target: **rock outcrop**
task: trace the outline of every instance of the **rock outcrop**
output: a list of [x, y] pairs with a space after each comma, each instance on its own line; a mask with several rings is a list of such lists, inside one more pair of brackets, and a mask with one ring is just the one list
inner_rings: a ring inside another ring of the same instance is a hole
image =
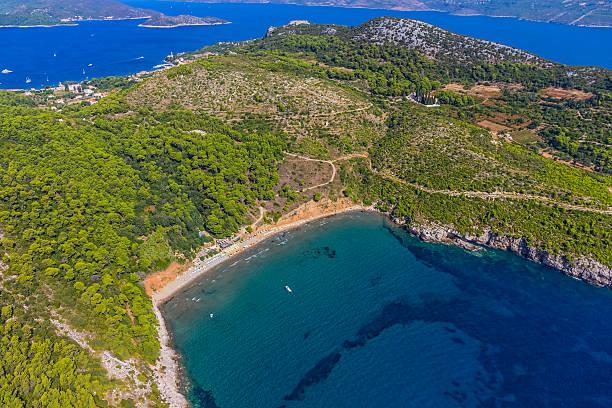
[[510, 251], [551, 268], [558, 270], [568, 275], [598, 286], [612, 287], [612, 268], [586, 256], [582, 256], [575, 259], [570, 259], [565, 255], [549, 253], [530, 245], [525, 238], [517, 238], [496, 234], [489, 230], [480, 235], [461, 234], [446, 226], [434, 224], [423, 225], [413, 224], [403, 226], [407, 231], [425, 241], [432, 242], [454, 244], [469, 250], [473, 250], [481, 246], [491, 248]]

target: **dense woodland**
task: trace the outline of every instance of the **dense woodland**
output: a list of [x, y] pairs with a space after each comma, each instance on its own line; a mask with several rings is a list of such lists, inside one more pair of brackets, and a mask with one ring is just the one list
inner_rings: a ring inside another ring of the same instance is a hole
[[[198, 233], [205, 230], [217, 237], [229, 236], [246, 222], [244, 215], [255, 200], [270, 197], [278, 180], [275, 164], [282, 158], [283, 140], [278, 136], [240, 132], [206, 116], [183, 111], [157, 115], [142, 113], [114, 117], [113, 112], [124, 111], [120, 97], [111, 98], [89, 108], [62, 115], [19, 105], [26, 100], [2, 92], [0, 107], [0, 178], [0, 223], [3, 235], [4, 263], [9, 265], [2, 282], [2, 305], [18, 304], [19, 321], [10, 309], [3, 309], [4, 342], [11, 343], [24, 356], [12, 355], [12, 348], [1, 347], [6, 355], [0, 364], [0, 401], [19, 401], [24, 406], [35, 406], [43, 391], [64, 406], [95, 406], [79, 402], [99, 388], [83, 367], [93, 364], [77, 347], [46, 333], [53, 332], [48, 323], [51, 310], [58, 311], [74, 327], [94, 334], [94, 344], [125, 358], [136, 355], [152, 364], [157, 357], [159, 345], [149, 298], [138, 283], [146, 272], [162, 269], [177, 253], [192, 258], [192, 251], [209, 238]], [[37, 371], [45, 372], [58, 365], [57, 381], [51, 378], [39, 392], [12, 379], [16, 372], [38, 377]], [[78, 382], [62, 380], [81, 365]], [[74, 396], [58, 397], [71, 389], [80, 391]], [[30, 309], [49, 304], [54, 305], [31, 314]], [[20, 406], [18, 402], [7, 403], [9, 407]]]
[[[54, 322], [63, 322], [88, 335], [93, 348], [112, 352], [119, 359], [135, 358], [144, 365], [154, 363], [159, 353], [155, 316], [140, 281], [148, 274], [166, 267], [171, 260], [187, 261], [195, 257], [195, 250], [212, 238], [230, 237], [253, 220], [249, 216], [260, 204], [267, 212], [264, 221], [272, 222], [305, 200], [336, 199], [342, 195], [360, 203], [371, 204], [410, 225], [433, 223], [450, 226], [458, 232], [476, 234], [488, 231], [525, 240], [530, 246], [571, 259], [584, 256], [612, 266], [612, 217], [601, 211], [612, 207], [611, 102], [612, 78], [599, 75], [595, 80], [569, 76], [563, 66], [540, 67], [510, 62], [461, 64], [441, 63], [407, 47], [391, 44], [376, 45], [345, 35], [321, 35], [321, 28], [311, 27], [303, 35], [271, 36], [232, 48], [233, 55], [223, 55], [158, 73], [139, 84], [120, 78], [91, 80], [102, 89], [125, 88], [91, 106], [70, 105], [57, 112], [36, 107], [38, 100], [14, 93], [0, 92], [0, 233], [2, 252], [0, 267], [0, 405], [10, 407], [106, 407], [105, 392], [125, 385], [108, 379], [100, 361], [68, 338], [59, 336]], [[338, 178], [328, 186], [301, 194], [280, 181], [278, 170], [287, 152], [327, 159], [337, 158]], [[501, 114], [540, 138], [537, 142], [513, 143], [475, 124], [478, 120]], [[487, 81], [520, 84], [485, 103], [482, 97], [443, 88], [450, 82], [470, 86]], [[499, 200], [446, 194], [438, 191], [493, 193], [500, 191], [544, 199]], [[592, 96], [587, 99], [553, 99], [540, 92], [550, 86], [580, 89]], [[592, 167], [590, 172], [542, 157], [537, 149], [545, 147]], [[412, 99], [437, 101], [442, 105], [432, 111]], [[148, 397], [152, 406], [163, 406], [155, 388]], [[137, 402], [124, 400], [121, 407], [133, 407]]]

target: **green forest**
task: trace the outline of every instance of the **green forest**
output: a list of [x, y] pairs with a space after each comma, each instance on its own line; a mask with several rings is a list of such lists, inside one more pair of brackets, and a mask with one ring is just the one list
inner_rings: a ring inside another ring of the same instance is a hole
[[[147, 272], [158, 270], [179, 254], [190, 258], [207, 237], [198, 235], [202, 229], [218, 237], [229, 236], [245, 223], [244, 214], [257, 200], [270, 197], [278, 180], [276, 166], [283, 156], [284, 139], [276, 135], [241, 132], [207, 116], [185, 111], [154, 115], [147, 112], [137, 112], [119, 117], [115, 113], [123, 110], [121, 97], [112, 97], [89, 108], [60, 114], [29, 107], [26, 100], [2, 91], [0, 102], [0, 222], [2, 233], [3, 262], [9, 267], [3, 274], [1, 297], [4, 335], [0, 368], [0, 400], [4, 406], [105, 406], [91, 395], [109, 383], [100, 373], [87, 367], [94, 365], [79, 348], [49, 334], [54, 331], [48, 322], [52, 311], [60, 313], [72, 327], [95, 334], [92, 344], [111, 351], [120, 358], [138, 357], [151, 364], [157, 359], [159, 346], [150, 300], [138, 283]], [[38, 378], [38, 371], [46, 372], [54, 367], [66, 367], [33, 389], [28, 379], [24, 387], [18, 386], [21, 379], [13, 377], [17, 372]], [[36, 405], [43, 394], [57, 405]]]

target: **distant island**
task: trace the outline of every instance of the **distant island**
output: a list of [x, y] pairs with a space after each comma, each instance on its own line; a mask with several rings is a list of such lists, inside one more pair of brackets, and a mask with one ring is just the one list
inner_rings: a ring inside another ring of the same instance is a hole
[[[384, 9], [408, 11], [435, 11], [446, 12], [459, 15], [483, 15], [495, 17], [511, 17], [542, 22], [551, 22], [571, 25], [612, 27], [612, 1], [584, 0], [454, 0], [179, 0], [189, 2], [206, 3], [223, 2], [292, 4], [312, 6], [331, 6], [355, 8], [363, 8]], [[177, 0], [163, 0], [167, 1], [179, 1]]]
[[168, 16], [157, 11], [141, 9], [126, 5], [114, 0], [84, 0], [69, 2], [61, 0], [36, 0], [29, 2], [17, 0], [0, 0], [0, 27], [27, 27], [65, 25], [69, 25], [79, 21], [96, 20], [149, 19], [140, 26], [147, 27], [170, 27], [192, 25], [204, 25], [223, 24], [228, 22], [214, 17], [197, 17], [185, 15], [173, 16]]
[[139, 25], [140, 27], [163, 28], [168, 28], [181, 26], [202, 25], [209, 25], [228, 24], [229, 22], [225, 20], [214, 17], [197, 17], [188, 15], [168, 16], [163, 14], [159, 14], [153, 16], [143, 23]]

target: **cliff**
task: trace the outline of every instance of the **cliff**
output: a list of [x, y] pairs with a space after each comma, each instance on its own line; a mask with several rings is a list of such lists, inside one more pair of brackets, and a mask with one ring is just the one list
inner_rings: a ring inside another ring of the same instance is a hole
[[395, 222], [403, 226], [405, 230], [425, 241], [430, 242], [454, 244], [469, 250], [474, 250], [481, 246], [490, 248], [510, 251], [526, 258], [562, 272], [570, 276], [598, 286], [612, 287], [612, 268], [592, 259], [582, 256], [576, 259], [570, 259], [566, 256], [561, 254], [552, 254], [532, 246], [523, 238], [516, 238], [495, 234], [490, 229], [480, 235], [460, 234], [448, 226], [434, 224], [420, 225], [415, 223], [405, 224], [396, 218]]

